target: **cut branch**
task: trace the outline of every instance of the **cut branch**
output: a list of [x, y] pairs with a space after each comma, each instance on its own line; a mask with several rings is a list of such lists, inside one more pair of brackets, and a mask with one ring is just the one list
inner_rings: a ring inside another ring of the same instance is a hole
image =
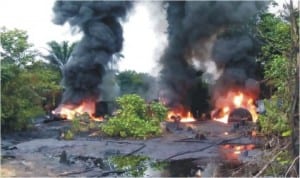
[[272, 157], [270, 161], [266, 164], [264, 166], [254, 177], [258, 177], [259, 176], [270, 166], [272, 162], [274, 162], [275, 159], [285, 150], [286, 150], [286, 148], [291, 144], [288, 144], [282, 148], [276, 155]]
[[285, 174], [285, 176], [286, 178], [288, 174], [293, 167], [297, 160], [300, 159], [300, 156], [297, 156], [293, 161]]
[[90, 171], [94, 169], [92, 168], [88, 168], [83, 170], [78, 171], [64, 172], [60, 174], [56, 175], [59, 176], [67, 176], [77, 174], [85, 173]]

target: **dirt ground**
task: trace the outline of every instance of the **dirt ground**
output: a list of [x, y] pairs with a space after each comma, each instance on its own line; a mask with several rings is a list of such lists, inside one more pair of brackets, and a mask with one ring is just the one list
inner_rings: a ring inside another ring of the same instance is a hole
[[[201, 160], [201, 166], [205, 168], [202, 175], [212, 176], [218, 166], [218, 160], [227, 159], [224, 152], [220, 151], [222, 144], [245, 144], [258, 143], [259, 141], [247, 136], [241, 136], [243, 129], [239, 132], [232, 132], [232, 125], [211, 121], [205, 121], [190, 123], [180, 124], [179, 128], [173, 123], [165, 123], [166, 131], [161, 137], [144, 140], [139, 140], [110, 138], [98, 136], [80, 136], [71, 141], [60, 139], [60, 135], [71, 123], [64, 120], [46, 123], [36, 123], [36, 128], [29, 132], [23, 132], [5, 135], [2, 136], [1, 163], [1, 176], [31, 177], [36, 176], [42, 177], [49, 176], [53, 177], [76, 176], [90, 176], [101, 175], [110, 170], [102, 166], [95, 166], [97, 161], [102, 163], [105, 158], [114, 155], [141, 155], [149, 157], [151, 160], [162, 161], [169, 161], [189, 159], [194, 159]], [[247, 154], [241, 154], [237, 159], [242, 162], [252, 158], [259, 153], [257, 149], [247, 151]], [[165, 175], [162, 173], [156, 173], [149, 176], [160, 176]], [[62, 160], [62, 154], [65, 154], [66, 160]], [[112, 174], [104, 174], [109, 176]]]

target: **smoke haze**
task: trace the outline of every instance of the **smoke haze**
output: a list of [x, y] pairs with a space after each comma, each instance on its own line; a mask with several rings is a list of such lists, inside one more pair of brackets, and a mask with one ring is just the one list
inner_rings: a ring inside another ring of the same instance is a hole
[[[199, 77], [211, 83], [212, 99], [221, 96], [233, 87], [246, 89], [252, 92], [258, 92], [258, 86], [255, 80], [255, 60], [253, 51], [254, 43], [246, 31], [241, 30], [245, 24], [268, 4], [262, 1], [172, 1], [166, 2], [145, 3], [150, 10], [156, 27], [160, 32], [167, 25], [167, 47], [164, 48], [165, 44], [160, 46], [156, 49], [157, 53], [153, 58], [159, 58], [161, 80], [159, 86], [171, 105], [179, 105], [189, 106], [193, 99], [201, 100], [202, 98], [193, 97], [188, 90], [198, 91]], [[54, 23], [61, 25], [67, 22], [74, 28], [82, 32], [83, 37], [75, 49], [70, 60], [64, 68], [63, 84], [65, 88], [63, 103], [79, 103], [84, 99], [100, 100], [101, 91], [118, 93], [118, 87], [110, 82], [114, 74], [106, 74], [108, 63], [113, 60], [113, 55], [121, 51], [123, 43], [123, 31], [119, 20], [125, 20], [134, 3], [126, 1], [57, 1], [53, 9], [55, 13]], [[154, 93], [158, 93], [156, 85], [153, 89]], [[161, 40], [161, 36], [156, 40]], [[140, 48], [144, 48], [141, 43]]]
[[[214, 71], [211, 75], [203, 75], [208, 79], [215, 79], [214, 73], [219, 75], [217, 80], [212, 88], [214, 98], [216, 94], [225, 91], [232, 87], [245, 87], [246, 81], [253, 81], [254, 74], [253, 73], [255, 66], [254, 54], [251, 51], [254, 45], [250, 37], [245, 32], [235, 33], [230, 31], [237, 31], [251, 19], [256, 14], [265, 7], [266, 2], [251, 1], [193, 1], [179, 2], [168, 2], [167, 12], [168, 28], [168, 36], [169, 44], [160, 60], [163, 67], [161, 71], [162, 81], [172, 103], [179, 103], [185, 105], [190, 102], [186, 98], [188, 90], [193, 82], [197, 77], [196, 71], [200, 69], [204, 72]], [[209, 69], [206, 67], [213, 67], [216, 66], [218, 71], [222, 71], [221, 75], [215, 70]], [[215, 63], [215, 65], [206, 63], [208, 61]]]
[[111, 1], [113, 2], [105, 1], [56, 1], [53, 9], [55, 16], [53, 21], [55, 24], [62, 25], [67, 22], [74, 28], [79, 29], [84, 35], [74, 50], [71, 58], [64, 68], [63, 77], [63, 84], [65, 89], [62, 103], [69, 103], [78, 104], [85, 99], [96, 101], [99, 99], [101, 92], [101, 87], [102, 79], [107, 69], [107, 65], [112, 59], [113, 54], [118, 52], [122, 49], [123, 37], [123, 32], [120, 24], [120, 20], [124, 20], [132, 6], [132, 3], [127, 1]]

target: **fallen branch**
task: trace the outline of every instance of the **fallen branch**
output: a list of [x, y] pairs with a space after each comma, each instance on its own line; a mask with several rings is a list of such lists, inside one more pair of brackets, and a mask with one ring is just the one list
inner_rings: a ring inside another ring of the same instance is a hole
[[291, 144], [288, 144], [282, 148], [276, 155], [272, 157], [270, 161], [265, 165], [264, 166], [254, 177], [257, 177], [261, 175], [269, 166], [286, 148]]
[[141, 150], [145, 147], [147, 146], [143, 143], [142, 142], [141, 147], [137, 148], [139, 149], [134, 150], [131, 152], [125, 155], [125, 156], [129, 156], [132, 155]]
[[141, 145], [141, 147], [137, 148], [138, 149], [131, 151], [133, 152], [128, 153], [125, 155], [123, 156], [128, 156], [132, 155], [141, 150], [145, 147], [146, 147], [145, 143], [135, 143], [123, 141], [106, 141], [108, 142], [122, 144], [130, 144]]
[[236, 138], [223, 140], [209, 145], [203, 148], [195, 150], [182, 152], [180, 153], [178, 153], [174, 155], [170, 156], [163, 161], [167, 161], [171, 159], [172, 158], [186, 154], [192, 153], [199, 152], [203, 151], [211, 147], [222, 144], [235, 140], [239, 139], [242, 137], [238, 137]]
[[285, 176], [286, 178], [288, 174], [298, 159], [300, 159], [300, 156], [297, 156], [293, 161], [285, 174]]
[[128, 170], [115, 170], [111, 171], [108, 171], [104, 172], [100, 175], [96, 175], [100, 177], [107, 176], [110, 174], [111, 174], [115, 173], [119, 175], [120, 174], [122, 174], [126, 172], [126, 171], [130, 171]]
[[187, 137], [189, 138], [177, 139], [179, 140], [174, 140], [174, 142], [178, 142], [183, 141], [194, 139], [194, 137]]
[[79, 171], [64, 172], [60, 174], [59, 174], [55, 177], [60, 176], [67, 176], [77, 174], [85, 173], [90, 171], [94, 169], [92, 168], [87, 168], [87, 169]]
[[187, 139], [184, 140], [176, 140], [173, 142], [180, 142], [195, 143], [205, 143], [212, 144], [214, 143], [206, 140], [192, 139], [189, 140]]
[[111, 142], [112, 143], [125, 144], [139, 144], [140, 146], [140, 143], [136, 143], [124, 141], [117, 141], [111, 140], [107, 140], [106, 143]]

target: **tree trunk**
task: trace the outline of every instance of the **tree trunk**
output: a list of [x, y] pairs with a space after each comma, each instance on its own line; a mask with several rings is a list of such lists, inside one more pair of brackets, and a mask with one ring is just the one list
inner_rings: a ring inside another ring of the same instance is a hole
[[[299, 154], [299, 101], [299, 72], [300, 66], [299, 45], [299, 27], [297, 23], [297, 20], [295, 16], [296, 13], [293, 4], [293, 2], [294, 1], [290, 0], [290, 4], [287, 5], [289, 12], [289, 18], [291, 26], [291, 35], [292, 39], [291, 50], [292, 48], [290, 62], [293, 67], [296, 63], [296, 71], [293, 90], [291, 92], [292, 96], [291, 101], [291, 109], [289, 115], [289, 120], [291, 125], [292, 131], [292, 144], [294, 157], [297, 157]], [[297, 169], [299, 166], [299, 160], [298, 160], [295, 165], [296, 165], [296, 169], [299, 175], [299, 169]]]

